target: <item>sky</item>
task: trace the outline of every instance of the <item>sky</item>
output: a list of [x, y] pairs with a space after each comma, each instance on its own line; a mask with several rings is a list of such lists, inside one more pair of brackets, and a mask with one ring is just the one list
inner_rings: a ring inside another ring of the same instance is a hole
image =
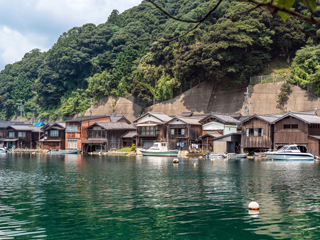
[[81, 26], [87, 23], [93, 23], [97, 25], [106, 22], [113, 9], [117, 9], [120, 13], [127, 9], [140, 4], [142, 0], [0, 0], [0, 71], [3, 70], [6, 64], [11, 64], [22, 59], [23, 55], [35, 48], [46, 51], [52, 47], [62, 33], [67, 31], [72, 28], [77, 26]]

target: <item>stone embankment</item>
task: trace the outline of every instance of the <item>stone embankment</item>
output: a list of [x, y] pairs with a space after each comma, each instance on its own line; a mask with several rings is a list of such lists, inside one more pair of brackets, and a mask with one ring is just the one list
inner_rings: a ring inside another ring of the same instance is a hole
[[[174, 115], [190, 111], [197, 113], [220, 112], [231, 114], [235, 112], [239, 112], [244, 115], [248, 113], [243, 112], [244, 102], [244, 94], [247, 88], [236, 89], [225, 91], [216, 91], [216, 86], [212, 83], [208, 82], [204, 82], [180, 95], [170, 100], [147, 107], [144, 111], [162, 112], [168, 115]], [[279, 93], [283, 82], [267, 83], [248, 86], [249, 94], [249, 103], [250, 109], [249, 114], [260, 114], [279, 113], [291, 111], [299, 111], [304, 112], [313, 111], [320, 108], [320, 99], [314, 95], [294, 85], [291, 86], [291, 90], [288, 101], [280, 107], [277, 102]], [[101, 98], [99, 104], [93, 106], [93, 115], [123, 115], [131, 121], [135, 120], [142, 111], [142, 107], [125, 98], [121, 98], [117, 99], [113, 97]], [[85, 115], [90, 115], [89, 109]]]

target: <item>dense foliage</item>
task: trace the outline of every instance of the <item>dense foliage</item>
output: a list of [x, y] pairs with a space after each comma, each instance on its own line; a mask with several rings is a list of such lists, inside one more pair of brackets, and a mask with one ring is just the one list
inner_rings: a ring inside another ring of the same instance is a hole
[[[164, 101], [181, 92], [192, 83], [200, 81], [211, 81], [219, 85], [225, 77], [238, 84], [246, 84], [249, 78], [263, 68], [266, 62], [281, 57], [290, 60], [298, 49], [306, 44], [306, 36], [297, 30], [302, 24], [311, 32], [316, 32], [313, 26], [301, 22], [290, 17], [284, 23], [278, 15], [271, 15], [259, 8], [241, 16], [238, 22], [233, 22], [229, 19], [233, 14], [252, 8], [250, 4], [230, 0], [224, 2], [200, 27], [179, 41], [165, 42], [137, 41], [146, 38], [166, 39], [177, 36], [189, 30], [194, 24], [177, 22], [167, 17], [148, 2], [144, 1], [138, 6], [121, 13], [114, 9], [107, 22], [99, 25], [87, 24], [81, 27], [75, 27], [61, 35], [56, 43], [47, 53], [35, 49], [26, 54], [21, 61], [7, 65], [0, 75], [0, 119], [8, 119], [16, 115], [18, 111], [16, 104], [18, 100], [23, 100], [27, 117], [31, 117], [32, 112], [41, 117], [64, 117], [83, 112], [89, 107], [88, 101], [92, 96], [96, 102], [104, 96], [123, 96], [129, 93], [146, 102], [150, 102], [154, 99]], [[209, 9], [216, 4], [217, 0], [178, 0], [174, 1], [161, 0], [156, 1], [174, 16], [197, 20]], [[297, 2], [295, 8], [302, 12], [307, 8]]]

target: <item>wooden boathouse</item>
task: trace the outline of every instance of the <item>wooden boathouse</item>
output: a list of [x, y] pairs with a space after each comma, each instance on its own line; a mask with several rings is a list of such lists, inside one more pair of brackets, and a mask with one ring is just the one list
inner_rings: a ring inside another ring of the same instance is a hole
[[56, 150], [64, 150], [65, 148], [65, 128], [66, 124], [63, 122], [57, 122], [53, 123], [49, 123], [44, 126], [42, 126], [42, 131], [44, 132], [42, 135], [40, 140], [39, 140], [42, 145], [42, 149], [45, 150], [51, 150], [49, 149]]
[[82, 151], [85, 152], [107, 152], [107, 151], [120, 149], [122, 147], [121, 142], [121, 137], [130, 131], [134, 131], [137, 129], [125, 122], [98, 122], [93, 124], [86, 128], [87, 134], [87, 138], [84, 140], [82, 140]]
[[277, 120], [280, 117], [277, 115], [255, 115], [250, 116], [241, 122], [242, 127], [241, 138], [241, 152], [258, 151], [264, 151], [269, 150], [273, 148], [273, 141], [274, 133], [273, 122]]
[[274, 121], [274, 149], [277, 149], [285, 145], [292, 144], [297, 144], [299, 149], [303, 152], [310, 152], [315, 155], [319, 156], [320, 152], [319, 150], [320, 130], [320, 117], [314, 112], [305, 113], [301, 112], [288, 112], [288, 113]]

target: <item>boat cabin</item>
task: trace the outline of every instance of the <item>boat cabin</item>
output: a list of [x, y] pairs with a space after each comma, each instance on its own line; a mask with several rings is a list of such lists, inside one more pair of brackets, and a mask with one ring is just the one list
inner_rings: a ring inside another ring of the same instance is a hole
[[153, 144], [151, 148], [147, 149], [149, 150], [160, 151], [168, 151], [168, 146], [167, 142], [157, 142]]

